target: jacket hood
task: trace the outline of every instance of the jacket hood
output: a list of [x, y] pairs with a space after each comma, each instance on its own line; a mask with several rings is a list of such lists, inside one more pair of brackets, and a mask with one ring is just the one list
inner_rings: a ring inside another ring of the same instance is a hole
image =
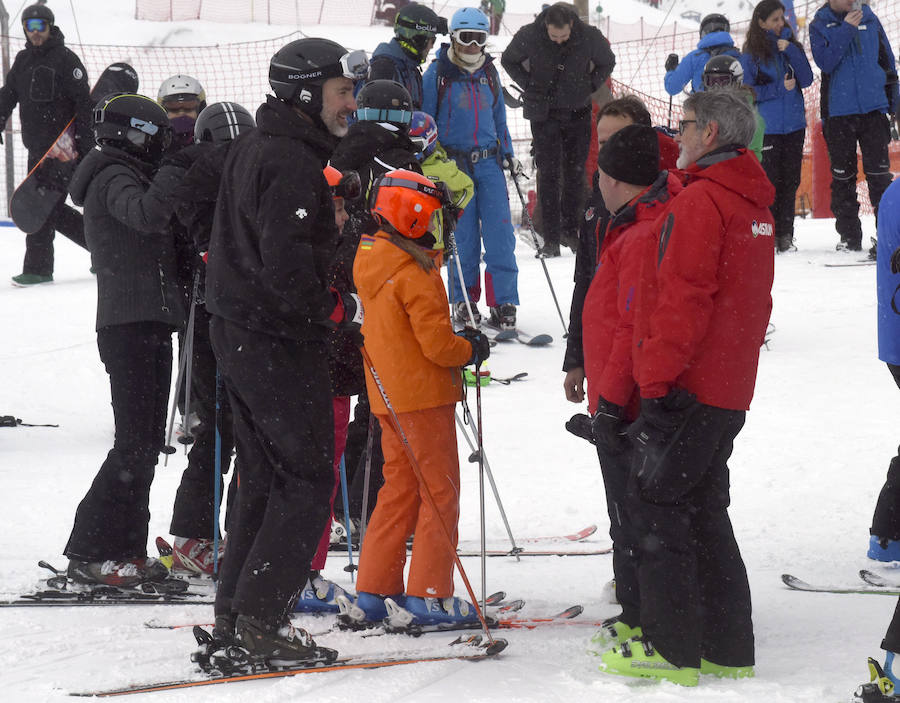
[[729, 32], [723, 31], [718, 31], [716, 32], [712, 32], [701, 38], [697, 45], [699, 49], [709, 49], [718, 46], [723, 46], [734, 47], [734, 42], [732, 37]]
[[[354, 269], [354, 281], [358, 290], [365, 290], [367, 295], [375, 296], [388, 281], [399, 271], [403, 268], [409, 266], [420, 268], [419, 263], [408, 253], [392, 242], [390, 234], [380, 229], [373, 235], [363, 235], [360, 244], [360, 248], [371, 248], [377, 241], [378, 255], [365, 257], [356, 256], [356, 260], [358, 264]], [[442, 263], [442, 254], [437, 251], [427, 251], [434, 261], [438, 270]]]
[[663, 208], [672, 198], [683, 190], [684, 186], [676, 175], [668, 171], [662, 170], [658, 175], [655, 181], [639, 196], [626, 205], [613, 215], [609, 224], [609, 231], [637, 222], [658, 217]]
[[79, 206], [83, 206], [89, 185], [95, 176], [106, 166], [117, 163], [141, 174], [149, 181], [155, 168], [151, 165], [144, 163], [121, 150], [108, 146], [95, 146], [82, 160], [78, 166], [69, 184], [69, 192], [74, 203]]
[[296, 139], [301, 139], [317, 152], [322, 159], [327, 159], [338, 143], [338, 138], [328, 132], [324, 127], [320, 127], [301, 116], [285, 103], [274, 96], [268, 95], [265, 102], [257, 109], [256, 120], [257, 126], [263, 133], [274, 136], [281, 136]]
[[687, 185], [696, 180], [705, 179], [716, 183], [742, 197], [758, 207], [769, 207], [774, 201], [775, 190], [755, 155], [746, 148], [733, 145], [728, 145], [707, 153], [685, 171]]

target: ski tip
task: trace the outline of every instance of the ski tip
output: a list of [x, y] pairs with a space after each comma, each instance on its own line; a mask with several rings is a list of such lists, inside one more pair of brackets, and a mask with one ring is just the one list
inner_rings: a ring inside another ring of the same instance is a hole
[[554, 340], [552, 336], [548, 334], [540, 334], [534, 336], [525, 343], [529, 346], [544, 346], [552, 344]]
[[494, 656], [504, 651], [508, 645], [508, 641], [502, 638], [498, 638], [493, 640], [485, 647], [485, 651], [488, 656]]
[[571, 619], [576, 617], [583, 613], [584, 609], [582, 605], [578, 604], [570, 607], [563, 611], [556, 617], [566, 619]]
[[507, 596], [506, 592], [503, 591], [499, 591], [494, 593], [487, 596], [485, 600], [486, 605], [496, 605], [500, 603], [505, 600]]

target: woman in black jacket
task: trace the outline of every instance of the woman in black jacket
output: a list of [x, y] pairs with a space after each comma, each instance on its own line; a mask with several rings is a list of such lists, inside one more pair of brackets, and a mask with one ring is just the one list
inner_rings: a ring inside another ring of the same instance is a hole
[[156, 170], [170, 136], [167, 115], [154, 101], [139, 95], [118, 94], [104, 101], [95, 113], [94, 131], [99, 145], [83, 159], [71, 182], [70, 193], [76, 205], [83, 205], [85, 230], [98, 283], [97, 332], [99, 353], [109, 375], [115, 423], [115, 443], [76, 512], [75, 523], [64, 553], [69, 557], [68, 577], [83, 583], [129, 587], [148, 581], [160, 583], [168, 578], [168, 571], [158, 560], [146, 557], [149, 514], [149, 493], [159, 452], [163, 449], [165, 416], [171, 377], [173, 331], [181, 324], [185, 313], [177, 287], [174, 241], [168, 223], [174, 207], [170, 194], [185, 172], [174, 165]]

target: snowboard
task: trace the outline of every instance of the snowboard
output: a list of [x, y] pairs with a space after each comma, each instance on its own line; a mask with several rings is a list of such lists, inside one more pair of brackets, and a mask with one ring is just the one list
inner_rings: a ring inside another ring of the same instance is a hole
[[[16, 226], [27, 234], [32, 234], [43, 227], [55, 209], [65, 200], [69, 183], [77, 165], [78, 155], [75, 146], [75, 117], [73, 117], [48, 150], [26, 176], [13, 193], [9, 206], [10, 215]], [[110, 93], [119, 92], [135, 92], [138, 87], [138, 76], [134, 69], [126, 63], [114, 63], [107, 67], [100, 76], [90, 94], [91, 101], [95, 104]]]

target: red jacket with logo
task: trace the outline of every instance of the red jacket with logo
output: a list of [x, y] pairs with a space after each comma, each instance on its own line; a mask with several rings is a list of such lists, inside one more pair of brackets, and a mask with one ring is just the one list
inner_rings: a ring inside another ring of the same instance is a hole
[[633, 376], [631, 363], [635, 296], [639, 282], [644, 244], [655, 232], [654, 224], [664, 212], [672, 197], [683, 189], [677, 177], [663, 170], [654, 184], [621, 209], [610, 219], [598, 259], [598, 265], [585, 298], [582, 316], [582, 326], [585, 374], [587, 379], [589, 411], [594, 413], [599, 395], [610, 402], [628, 408], [628, 416], [635, 417], [638, 405], [637, 389]]
[[674, 385], [695, 393], [701, 403], [726, 409], [748, 410], [754, 391], [759, 355], [772, 307], [771, 291], [774, 269], [774, 224], [768, 208], [774, 198], [774, 189], [753, 153], [741, 148], [727, 147], [705, 155], [684, 173], [686, 188], [673, 200], [650, 246], [645, 248], [635, 325], [634, 370], [642, 398], [663, 397]]

